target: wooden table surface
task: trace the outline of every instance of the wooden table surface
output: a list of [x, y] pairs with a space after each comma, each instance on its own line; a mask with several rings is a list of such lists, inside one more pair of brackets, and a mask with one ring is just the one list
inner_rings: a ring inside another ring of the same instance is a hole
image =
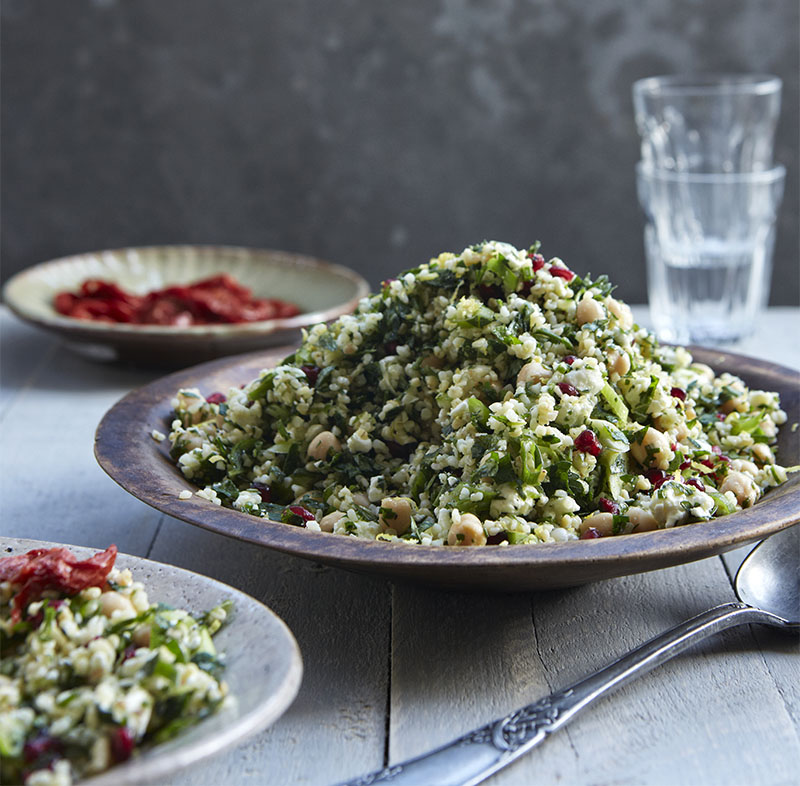
[[[712, 606], [735, 599], [730, 578], [742, 553], [563, 591], [521, 594], [469, 594], [404, 586], [327, 567], [215, 535], [159, 513], [127, 494], [104, 474], [93, 458], [93, 431], [106, 410], [127, 392], [158, 377], [161, 372], [95, 364], [72, 353], [53, 335], [33, 329], [0, 308], [0, 413], [2, 454], [0, 527], [5, 536], [24, 536], [102, 548], [114, 541], [120, 550], [204, 573], [245, 591], [272, 607], [294, 631], [304, 658], [304, 681], [293, 707], [269, 729], [238, 747], [174, 777], [174, 785], [330, 784], [418, 754], [576, 680], [665, 629]], [[800, 660], [797, 640], [770, 629], [745, 626], [720, 634], [606, 698], [538, 748], [487, 782], [493, 784], [582, 785], [666, 784], [800, 784]], [[734, 350], [800, 368], [800, 309], [770, 309], [757, 336]]]

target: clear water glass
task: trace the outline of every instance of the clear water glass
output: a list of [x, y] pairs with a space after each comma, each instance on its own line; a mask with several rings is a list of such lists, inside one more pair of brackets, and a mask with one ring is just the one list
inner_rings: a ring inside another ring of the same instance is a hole
[[782, 81], [774, 75], [730, 75], [659, 76], [639, 80], [633, 84], [633, 98], [636, 124], [641, 138], [641, 159], [647, 166], [674, 171], [701, 173], [739, 173], [770, 170], [773, 165], [774, 134], [780, 111]]
[[769, 292], [777, 212], [783, 195], [785, 168], [780, 166], [765, 171], [728, 174], [699, 174], [658, 169], [641, 162], [637, 166], [637, 184], [640, 202], [647, 218], [645, 237], [649, 304], [654, 329], [659, 338], [668, 342], [713, 345], [738, 341], [753, 332], [759, 314], [766, 304]]

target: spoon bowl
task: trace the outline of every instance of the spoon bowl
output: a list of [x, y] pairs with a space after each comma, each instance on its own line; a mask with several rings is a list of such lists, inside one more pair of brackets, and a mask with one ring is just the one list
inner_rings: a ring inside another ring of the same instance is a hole
[[800, 526], [795, 525], [784, 530], [763, 541], [750, 552], [740, 567], [735, 580], [735, 590], [740, 601], [748, 606], [768, 612], [784, 620], [789, 626], [800, 627], [800, 537]]

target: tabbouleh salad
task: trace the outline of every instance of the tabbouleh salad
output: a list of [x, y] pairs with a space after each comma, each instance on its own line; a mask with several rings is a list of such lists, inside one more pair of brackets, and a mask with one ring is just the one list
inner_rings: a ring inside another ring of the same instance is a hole
[[134, 581], [130, 570], [113, 568], [117, 548], [113, 546], [81, 562], [65, 548], [35, 549], [26, 554], [0, 558], [0, 782], [30, 786], [68, 786], [74, 780], [96, 774], [131, 757], [142, 744], [162, 742], [218, 709], [229, 691], [220, 678], [224, 665], [211, 639], [231, 613], [229, 600], [201, 615], [151, 602], [142, 583]]
[[775, 392], [748, 389], [741, 379], [695, 362], [686, 349], [660, 345], [652, 334], [635, 324], [629, 307], [614, 297], [607, 277], [579, 277], [558, 258], [544, 259], [537, 244], [525, 251], [500, 242], [483, 242], [457, 254], [445, 253], [383, 284], [381, 291], [362, 300], [354, 314], [309, 329], [296, 353], [242, 387], [203, 396], [198, 389], [182, 389], [175, 398], [170, 451], [185, 477], [202, 488], [196, 493], [210, 501], [271, 520], [345, 536], [430, 545], [471, 546], [548, 543], [632, 533], [711, 519], [752, 505], [767, 488], [785, 481], [787, 469], [776, 464], [771, 446], [785, 417]]

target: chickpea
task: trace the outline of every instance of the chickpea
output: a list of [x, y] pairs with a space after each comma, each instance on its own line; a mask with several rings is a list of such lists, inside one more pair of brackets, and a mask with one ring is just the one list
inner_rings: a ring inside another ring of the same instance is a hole
[[405, 534], [409, 529], [411, 525], [412, 515], [412, 503], [408, 498], [402, 497], [390, 497], [384, 499], [381, 503], [379, 518], [380, 524], [383, 530], [392, 530], [399, 535]]
[[529, 383], [536, 384], [548, 379], [552, 374], [552, 372], [544, 368], [542, 364], [536, 361], [530, 361], [521, 368], [518, 374], [516, 382], [518, 386]]
[[132, 638], [133, 643], [138, 647], [149, 647], [150, 643], [151, 628], [149, 624], [144, 624], [139, 626], [133, 631]]
[[631, 309], [628, 305], [609, 296], [605, 301], [606, 306], [611, 313], [619, 322], [624, 329], [628, 329], [632, 326], [634, 321]]
[[707, 381], [711, 381], [714, 377], [714, 373], [712, 369], [706, 364], [700, 363], [693, 363], [689, 368]]
[[581, 325], [601, 319], [605, 318], [605, 312], [602, 305], [586, 292], [578, 304], [576, 311], [576, 318], [579, 325]]
[[623, 350], [618, 352], [613, 352], [609, 357], [609, 370], [621, 376], [627, 374], [631, 367], [630, 357]]
[[774, 438], [777, 433], [777, 428], [775, 424], [770, 417], [768, 417], [760, 422], [759, 427], [765, 436], [769, 438]]
[[339, 511], [334, 511], [322, 517], [319, 523], [320, 529], [323, 532], [333, 533], [335, 526], [345, 516], [345, 514]]
[[427, 368], [438, 369], [442, 367], [443, 363], [442, 359], [437, 356], [432, 354], [427, 356], [420, 361], [420, 368]]
[[747, 411], [748, 404], [746, 396], [742, 395], [734, 398], [729, 399], [720, 406], [720, 411], [725, 414], [728, 414], [734, 411], [741, 412], [739, 413]]
[[724, 493], [731, 491], [734, 495], [741, 506], [746, 507], [753, 504], [756, 501], [758, 494], [752, 478], [749, 475], [730, 468], [720, 487], [720, 491]]
[[658, 524], [656, 519], [650, 512], [638, 507], [630, 507], [627, 512], [630, 524], [633, 526], [633, 532], [641, 532], [654, 530], [658, 528]]
[[613, 517], [612, 513], [604, 512], [598, 512], [589, 515], [580, 523], [580, 533], [583, 534], [589, 529], [595, 529], [602, 536], [613, 535]]
[[656, 429], [649, 426], [640, 442], [631, 443], [631, 452], [636, 460], [644, 466], [652, 466], [662, 469], [667, 469], [670, 461], [673, 457], [668, 437]]
[[734, 459], [729, 463], [729, 468], [741, 472], [747, 473], [754, 476], [759, 472], [757, 465], [748, 460], [740, 459]]
[[485, 545], [487, 540], [482, 523], [478, 517], [469, 513], [461, 514], [460, 521], [452, 523], [448, 533], [447, 545], [456, 546], [481, 546]]
[[108, 591], [102, 593], [100, 597], [100, 609], [104, 616], [110, 618], [115, 615], [120, 618], [130, 618], [136, 616], [136, 612], [130, 600], [126, 597], [115, 591]]
[[311, 441], [307, 450], [307, 457], [311, 460], [322, 460], [326, 458], [330, 450], [338, 453], [341, 449], [341, 444], [335, 435], [329, 431], [320, 431]]
[[755, 458], [763, 464], [770, 464], [774, 463], [774, 459], [773, 454], [769, 446], [763, 443], [756, 443], [753, 447], [752, 451]]
[[675, 432], [677, 437], [680, 442], [684, 441], [690, 432], [687, 426], [685, 421], [681, 420], [675, 428]]
[[357, 492], [352, 494], [352, 499], [353, 503], [362, 507], [369, 507], [370, 503], [368, 498], [366, 494], [362, 492]]

